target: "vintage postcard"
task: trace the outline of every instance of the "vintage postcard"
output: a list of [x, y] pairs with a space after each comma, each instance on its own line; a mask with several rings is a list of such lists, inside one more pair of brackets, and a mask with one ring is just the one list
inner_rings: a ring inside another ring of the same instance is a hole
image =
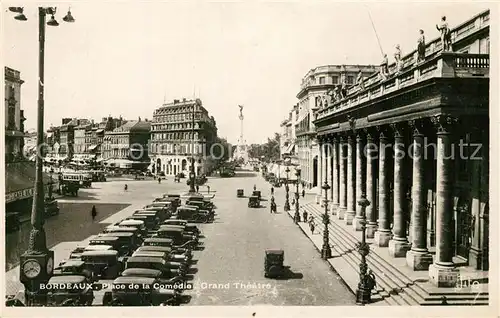
[[489, 57], [498, 54], [498, 3], [488, 2], [180, 1], [64, 1], [43, 2], [2, 1], [1, 53], [4, 72], [4, 179], [4, 303], [1, 316], [131, 316], [254, 317], [387, 316], [498, 317], [498, 216], [490, 213], [490, 199], [495, 200], [494, 136], [498, 101], [498, 61]]

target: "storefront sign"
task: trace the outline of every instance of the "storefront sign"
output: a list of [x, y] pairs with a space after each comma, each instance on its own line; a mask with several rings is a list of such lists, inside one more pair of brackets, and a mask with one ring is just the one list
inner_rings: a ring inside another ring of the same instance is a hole
[[5, 201], [6, 199], [6, 203], [8, 203], [27, 198], [32, 197], [34, 193], [34, 188], [27, 188], [29, 189], [25, 189], [10, 193], [6, 194]]

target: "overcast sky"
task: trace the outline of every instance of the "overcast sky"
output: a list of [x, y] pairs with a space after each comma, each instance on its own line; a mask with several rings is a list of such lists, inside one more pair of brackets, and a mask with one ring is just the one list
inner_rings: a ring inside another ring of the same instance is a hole
[[[59, 27], [46, 27], [45, 72], [45, 128], [51, 124], [59, 125], [62, 117], [83, 117], [98, 120], [107, 115], [122, 116], [127, 119], [152, 118], [153, 111], [163, 103], [165, 97], [168, 103], [174, 99], [200, 97], [208, 110], [216, 119], [220, 135], [235, 143], [239, 135], [238, 104], [244, 105], [245, 125], [245, 136], [248, 142], [262, 142], [279, 130], [279, 123], [295, 103], [302, 78], [309, 69], [324, 64], [380, 64], [381, 54], [368, 12], [370, 12], [384, 51], [392, 58], [395, 44], [400, 44], [404, 54], [415, 48], [419, 29], [424, 29], [428, 42], [439, 35], [434, 25], [446, 14], [451, 28], [493, 5], [477, 2], [375, 3], [304, 1], [282, 1], [138, 2], [98, 2], [76, 1], [70, 8], [77, 22], [70, 24], [61, 21], [68, 8], [68, 3], [60, 3], [56, 17], [60, 23]], [[3, 8], [3, 44], [5, 65], [20, 71], [23, 79], [21, 107], [25, 110], [27, 129], [36, 127], [38, 52], [37, 11], [35, 5], [25, 5], [26, 22], [13, 20], [14, 14]]]

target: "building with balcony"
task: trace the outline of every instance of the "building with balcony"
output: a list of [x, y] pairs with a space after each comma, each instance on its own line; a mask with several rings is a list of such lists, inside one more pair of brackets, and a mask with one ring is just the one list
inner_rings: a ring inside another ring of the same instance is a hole
[[296, 149], [296, 141], [295, 126], [299, 108], [298, 104], [292, 107], [292, 110], [290, 110], [286, 119], [282, 121], [280, 126], [281, 130], [280, 137], [280, 159], [290, 164], [299, 165]]
[[360, 72], [366, 77], [378, 71], [378, 67], [371, 65], [326, 65], [313, 68], [303, 77], [300, 90], [296, 97], [298, 98], [298, 113], [295, 121], [296, 151], [301, 169], [301, 179], [309, 188], [318, 187], [318, 192], [322, 191], [319, 185], [323, 182], [319, 179], [318, 172], [318, 156], [319, 152], [316, 137], [315, 127], [313, 122], [316, 114], [316, 111], [325, 105], [331, 104], [334, 99], [336, 94], [340, 94], [348, 88], [355, 84], [357, 77]]
[[147, 120], [141, 120], [139, 117], [139, 120], [132, 120], [125, 123], [111, 131], [106, 131], [103, 139], [102, 150], [102, 155], [105, 165], [109, 167], [113, 167], [125, 169], [131, 169], [144, 170], [150, 165], [149, 150], [149, 143], [151, 132], [151, 122]]
[[24, 141], [24, 123], [25, 119], [23, 110], [21, 110], [21, 87], [24, 82], [21, 78], [19, 71], [6, 67], [5, 68], [5, 146], [5, 156], [6, 162], [9, 162], [17, 160], [23, 155]]
[[375, 73], [366, 79], [363, 87], [356, 85], [349, 88], [345, 97], [319, 109], [311, 123], [315, 126], [319, 144], [324, 146], [319, 153], [319, 179], [326, 178], [331, 186], [329, 197], [332, 203], [331, 208], [336, 217], [355, 230], [361, 230], [362, 211], [357, 203], [363, 193], [371, 204], [366, 209], [368, 242], [387, 249], [392, 258], [406, 258], [406, 265], [414, 271], [424, 271], [430, 282], [440, 287], [455, 287], [461, 272], [487, 271], [489, 266], [489, 62], [489, 10], [476, 16], [451, 30], [452, 50], [444, 52], [439, 38], [428, 42], [424, 61], [416, 62], [415, 51], [402, 58], [402, 66], [397, 72], [395, 64], [389, 65], [389, 75], [384, 78]]
[[82, 156], [88, 154], [88, 150], [89, 144], [87, 143], [88, 139], [87, 133], [91, 131], [93, 125], [91, 121], [87, 119], [78, 119], [78, 125], [74, 127], [74, 157], [77, 158], [84, 157]]
[[191, 100], [182, 99], [182, 101], [174, 99], [173, 103], [164, 104], [154, 112], [152, 125], [151, 140], [151, 147], [152, 157], [154, 164], [152, 171], [158, 174], [162, 172], [167, 175], [175, 175], [182, 172], [188, 175], [192, 158], [194, 158], [195, 174], [210, 173], [215, 163], [214, 158], [210, 155], [212, 146], [216, 141], [217, 135], [217, 128], [215, 120], [203, 106], [201, 99]]

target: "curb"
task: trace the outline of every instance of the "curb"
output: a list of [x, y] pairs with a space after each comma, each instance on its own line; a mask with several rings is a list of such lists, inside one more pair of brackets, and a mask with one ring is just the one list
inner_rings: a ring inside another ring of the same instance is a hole
[[[336, 270], [331, 263], [326, 260], [322, 260], [325, 261], [327, 263], [330, 268], [339, 278], [339, 280], [343, 286], [344, 285], [354, 296], [356, 296], [356, 292], [352, 290], [350, 286], [346, 283], [342, 277]], [[308, 235], [307, 234], [302, 227], [297, 224], [297, 226], [300, 230], [311, 242], [317, 251], [321, 253], [321, 251], [315, 244], [311, 237]], [[291, 214], [287, 212], [286, 212], [291, 219], [293, 220], [293, 218]]]

